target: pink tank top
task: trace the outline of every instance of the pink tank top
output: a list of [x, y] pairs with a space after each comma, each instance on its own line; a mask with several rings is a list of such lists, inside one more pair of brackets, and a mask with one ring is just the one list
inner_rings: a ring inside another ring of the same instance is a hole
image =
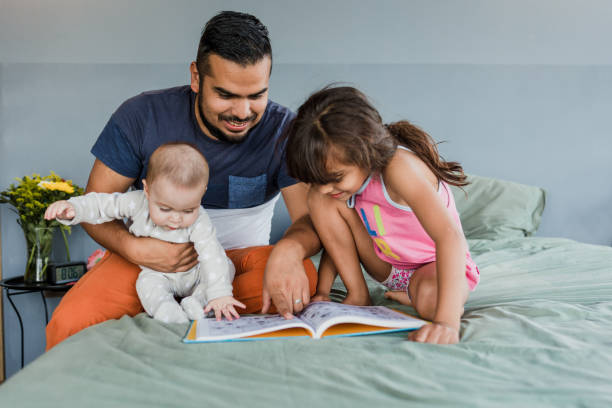
[[[348, 200], [347, 205], [356, 209], [373, 241], [375, 250], [379, 258], [399, 269], [415, 269], [422, 265], [436, 260], [435, 244], [421, 225], [411, 208], [394, 202], [389, 196], [381, 174], [376, 174], [370, 176], [357, 193]], [[439, 195], [458, 226], [462, 230], [459, 216], [451, 190], [445, 182], [440, 182], [438, 189]], [[466, 272], [472, 289], [478, 281], [478, 270], [468, 250], [466, 257], [467, 268]]]

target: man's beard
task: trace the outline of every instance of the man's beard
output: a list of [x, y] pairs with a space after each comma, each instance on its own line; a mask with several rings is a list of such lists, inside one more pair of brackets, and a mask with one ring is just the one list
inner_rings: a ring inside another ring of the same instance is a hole
[[[203, 93], [202, 92], [202, 86], [200, 86], [199, 94], [196, 100], [197, 108], [202, 122], [211, 135], [218, 140], [233, 144], [238, 144], [243, 142], [251, 131], [256, 125], [249, 129], [245, 134], [237, 136], [230, 136], [226, 134], [220, 129], [209, 122], [206, 118], [202, 109], [202, 102], [200, 97]], [[219, 120], [226, 120], [245, 121], [241, 118], [233, 117], [224, 117], [219, 114]], [[253, 114], [252, 116], [247, 119], [247, 120], [252, 122], [257, 118], [257, 114]]]

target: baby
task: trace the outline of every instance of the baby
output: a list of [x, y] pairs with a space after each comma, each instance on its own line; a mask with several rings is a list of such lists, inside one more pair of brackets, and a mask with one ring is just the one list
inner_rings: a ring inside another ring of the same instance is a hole
[[[170, 143], [158, 147], [150, 157], [146, 177], [143, 181], [144, 190], [108, 194], [104, 193], [92, 193], [52, 203], [45, 212], [45, 220], [56, 219], [67, 226], [82, 223], [102, 223], [117, 219], [130, 218], [129, 230], [133, 235], [151, 237], [175, 243], [193, 242], [198, 255], [199, 264], [187, 272], [163, 273], [142, 266], [136, 284], [137, 293], [146, 312], [155, 319], [168, 323], [182, 323], [201, 318], [213, 309], [218, 321], [223, 314], [227, 319], [240, 318], [234, 306], [246, 307], [232, 296], [232, 283], [236, 269], [216, 238], [215, 231], [207, 214], [201, 206], [201, 200], [206, 190], [209, 174], [207, 162], [201, 153], [191, 145], [180, 143]], [[182, 298], [179, 306], [175, 297]]]

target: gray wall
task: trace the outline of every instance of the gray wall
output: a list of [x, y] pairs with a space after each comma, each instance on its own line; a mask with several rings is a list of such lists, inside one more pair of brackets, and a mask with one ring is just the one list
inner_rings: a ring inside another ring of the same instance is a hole
[[[587, 242], [609, 245], [612, 241], [612, 193], [609, 177], [612, 172], [612, 140], [608, 118], [612, 109], [612, 55], [608, 50], [612, 31], [612, 3], [605, 1], [542, 0], [538, 1], [332, 1], [163, 1], [159, 0], [55, 1], [0, 0], [0, 189], [6, 188], [15, 177], [36, 172], [47, 174], [51, 170], [84, 186], [93, 160], [89, 149], [110, 115], [123, 100], [142, 91], [188, 83], [188, 64], [194, 57], [202, 24], [221, 9], [245, 10], [258, 16], [269, 28], [273, 42], [275, 63], [271, 83], [271, 98], [295, 109], [311, 91], [336, 80], [351, 83], [368, 93], [387, 121], [406, 118], [424, 127], [435, 139], [448, 141], [440, 147], [444, 157], [462, 162], [467, 172], [541, 186], [548, 191], [548, 201], [539, 235], [567, 237]], [[25, 243], [12, 212], [4, 205], [0, 210], [4, 278], [21, 275], [25, 261]], [[26, 363], [44, 351], [44, 318], [40, 296], [24, 295], [15, 299], [26, 323]], [[19, 340], [17, 320], [5, 297], [4, 314], [7, 374], [11, 375], [19, 369]], [[84, 258], [98, 246], [77, 227], [70, 240], [74, 258]], [[273, 238], [278, 238], [287, 221], [286, 212], [280, 207]]]

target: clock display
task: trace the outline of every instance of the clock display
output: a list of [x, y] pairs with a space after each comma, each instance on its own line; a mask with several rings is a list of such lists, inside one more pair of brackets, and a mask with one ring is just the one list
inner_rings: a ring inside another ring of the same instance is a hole
[[50, 283], [58, 284], [62, 284], [70, 282], [76, 281], [85, 274], [86, 270], [86, 264], [83, 262], [74, 262], [76, 263], [60, 264], [51, 265], [51, 268], [48, 274], [48, 279]]

